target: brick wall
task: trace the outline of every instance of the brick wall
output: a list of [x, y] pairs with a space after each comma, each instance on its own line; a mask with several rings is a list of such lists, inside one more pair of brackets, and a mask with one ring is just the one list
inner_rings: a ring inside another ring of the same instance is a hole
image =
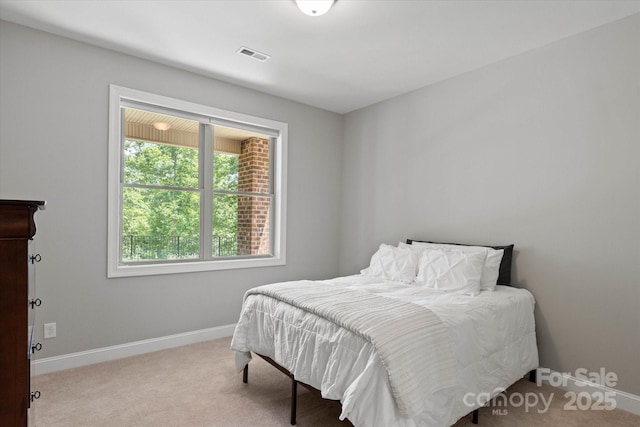
[[[270, 222], [270, 208], [269, 197], [260, 197], [238, 196], [238, 255], [247, 255], [270, 254], [269, 230]], [[238, 176], [238, 192], [269, 193], [269, 172], [270, 164], [269, 143], [267, 139], [253, 137], [241, 142], [241, 153], [239, 157]]]

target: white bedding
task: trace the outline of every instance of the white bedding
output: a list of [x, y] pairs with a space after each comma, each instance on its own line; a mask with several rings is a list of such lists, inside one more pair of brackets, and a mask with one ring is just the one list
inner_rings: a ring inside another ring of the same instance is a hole
[[[534, 299], [527, 290], [498, 286], [494, 292], [485, 291], [474, 297], [456, 294], [447, 294], [399, 282], [393, 282], [361, 275], [355, 275], [327, 281], [422, 305], [430, 309], [439, 316], [449, 333], [458, 370], [458, 385], [423, 396], [421, 413], [411, 418], [402, 416], [395, 403], [389, 384], [386, 370], [372, 345], [361, 337], [322, 318], [266, 296], [254, 295], [247, 297], [232, 341], [232, 349], [236, 351], [237, 366], [241, 370], [249, 359], [249, 351], [270, 357], [294, 374], [295, 378], [320, 390], [324, 398], [340, 400], [342, 404], [341, 419], [347, 418], [356, 426], [448, 426], [502, 391], [538, 365], [538, 360], [533, 313]], [[469, 396], [482, 396], [486, 397], [478, 399]]]
[[[330, 321], [362, 337], [374, 346], [377, 355], [387, 370], [389, 383], [396, 405], [403, 416], [415, 416], [422, 411], [422, 396], [457, 384], [457, 365], [453, 353], [448, 331], [438, 316], [427, 308], [414, 303], [384, 296], [355, 287], [327, 281], [293, 281], [262, 286], [249, 290], [245, 296], [245, 300], [253, 295], [264, 295], [281, 301]], [[424, 365], [424, 359], [430, 360], [430, 364]], [[419, 371], [415, 366], [423, 366]]]

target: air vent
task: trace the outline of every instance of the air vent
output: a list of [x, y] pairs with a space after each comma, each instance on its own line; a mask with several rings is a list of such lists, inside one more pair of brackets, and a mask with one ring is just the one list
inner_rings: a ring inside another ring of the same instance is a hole
[[270, 55], [265, 54], [249, 48], [242, 46], [237, 51], [238, 54], [250, 57], [254, 59], [259, 61], [264, 62], [270, 58]]

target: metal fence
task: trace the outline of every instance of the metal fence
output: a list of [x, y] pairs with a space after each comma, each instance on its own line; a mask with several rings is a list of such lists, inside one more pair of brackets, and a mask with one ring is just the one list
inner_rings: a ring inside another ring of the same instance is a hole
[[237, 237], [229, 237], [213, 236], [212, 252], [213, 256], [221, 257], [230, 256], [234, 256], [238, 255], [237, 246]]
[[[129, 261], [160, 260], [173, 259], [184, 259], [199, 258], [200, 241], [198, 236], [170, 236], [156, 235], [152, 236], [124, 235], [122, 241], [122, 260]], [[237, 240], [234, 236], [230, 238], [218, 236], [213, 236], [212, 252], [213, 256], [221, 257], [237, 255]]]

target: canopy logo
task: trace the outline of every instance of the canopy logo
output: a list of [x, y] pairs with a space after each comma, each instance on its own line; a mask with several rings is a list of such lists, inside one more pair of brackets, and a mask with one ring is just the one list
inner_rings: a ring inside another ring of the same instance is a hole
[[[535, 408], [538, 413], [542, 414], [547, 412], [556, 393], [545, 394], [547, 393], [526, 392], [526, 393], [515, 392], [507, 394], [503, 388], [496, 388], [493, 393], [466, 393], [463, 399], [465, 405], [470, 407], [487, 406], [492, 407], [492, 415], [507, 415], [510, 408], [517, 408], [524, 407], [525, 412], [529, 412]], [[495, 397], [491, 398], [492, 394]]]
[[[571, 384], [580, 387], [585, 387], [584, 391], [567, 391], [563, 394], [564, 400], [563, 409], [568, 411], [583, 410], [612, 410], [616, 408], [616, 392], [593, 387], [603, 386], [609, 388], [617, 385], [618, 377], [614, 372], [608, 372], [603, 368], [596, 372], [591, 372], [585, 368], [578, 368], [574, 374], [555, 372], [545, 368], [541, 368], [537, 370], [536, 383], [539, 387], [546, 383], [553, 387], [566, 388]], [[524, 407], [524, 411], [528, 413], [534, 410], [538, 413], [543, 414], [549, 410], [556, 393], [547, 391], [535, 392], [531, 391], [507, 393], [504, 388], [497, 388], [493, 392], [473, 393], [464, 394], [463, 400], [465, 405], [472, 408], [487, 406], [492, 407], [492, 415], [507, 415], [510, 409]]]

